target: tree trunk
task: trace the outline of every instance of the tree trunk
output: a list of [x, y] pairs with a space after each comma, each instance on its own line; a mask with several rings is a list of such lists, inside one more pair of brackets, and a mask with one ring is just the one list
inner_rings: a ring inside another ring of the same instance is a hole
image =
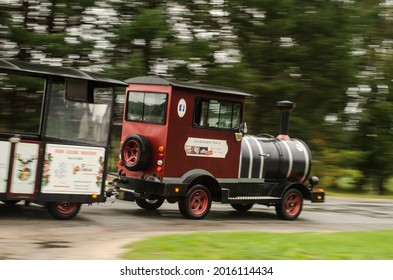
[[374, 178], [373, 186], [373, 190], [376, 194], [381, 195], [383, 195], [384, 194], [386, 190], [385, 191], [384, 184], [386, 179], [385, 176], [381, 175]]

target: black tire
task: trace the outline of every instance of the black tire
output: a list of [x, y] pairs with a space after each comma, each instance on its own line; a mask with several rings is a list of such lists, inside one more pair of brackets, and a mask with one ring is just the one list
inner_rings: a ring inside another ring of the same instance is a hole
[[68, 220], [74, 218], [78, 213], [81, 207], [81, 203], [69, 202], [64, 202], [50, 202], [46, 204], [47, 209], [51, 216], [57, 219], [62, 220]]
[[252, 203], [248, 203], [250, 204], [231, 204], [232, 208], [240, 212], [246, 212], [252, 208], [254, 204]]
[[209, 212], [211, 207], [212, 201], [211, 194], [209, 190], [205, 186], [201, 185], [193, 185], [188, 191], [185, 197], [179, 200], [178, 204], [180, 212], [185, 218], [192, 219], [201, 219], [205, 217]]
[[22, 200], [2, 200], [2, 203], [3, 201], [6, 205], [11, 206], [13, 206], [17, 204], [17, 203], [21, 201]]
[[295, 189], [289, 189], [284, 195], [281, 202], [276, 204], [275, 209], [276, 207], [276, 212], [279, 218], [286, 220], [293, 220], [297, 219], [300, 214], [302, 210], [303, 204], [303, 196], [301, 192], [299, 190]]
[[151, 147], [149, 142], [143, 135], [137, 134], [132, 134], [127, 136], [121, 148], [121, 159], [123, 164], [125, 168], [131, 171], [136, 171], [143, 170], [147, 167], [150, 162], [151, 154]]
[[138, 206], [144, 209], [149, 210], [155, 210], [159, 208], [164, 203], [165, 199], [163, 198], [158, 198], [156, 199], [136, 199], [135, 201]]

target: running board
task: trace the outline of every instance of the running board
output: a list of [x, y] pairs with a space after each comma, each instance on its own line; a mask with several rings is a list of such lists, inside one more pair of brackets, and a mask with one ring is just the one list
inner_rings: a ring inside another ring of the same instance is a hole
[[235, 197], [230, 197], [229, 196], [228, 201], [253, 201], [276, 200], [280, 200], [282, 199], [278, 197], [264, 196], [239, 196]]
[[268, 204], [275, 203], [279, 202], [282, 198], [281, 197], [263, 196], [230, 196], [230, 192], [229, 189], [223, 188], [222, 191], [222, 198], [221, 202], [224, 203], [236, 204], [257, 203], [265, 204], [266, 203]]

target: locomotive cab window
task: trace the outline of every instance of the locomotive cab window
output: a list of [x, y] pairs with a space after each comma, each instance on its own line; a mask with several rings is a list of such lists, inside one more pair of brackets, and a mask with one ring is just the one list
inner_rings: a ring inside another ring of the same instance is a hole
[[126, 114], [126, 119], [129, 121], [133, 121], [149, 123], [156, 124], [166, 124], [166, 118], [167, 96], [165, 93], [136, 92], [129, 92], [128, 96]]
[[196, 99], [196, 110], [194, 116], [194, 126], [198, 127], [209, 128], [215, 128], [233, 130], [238, 130], [240, 126], [241, 120], [241, 112], [242, 104], [237, 102], [225, 101], [213, 99], [208, 100], [206, 99]]

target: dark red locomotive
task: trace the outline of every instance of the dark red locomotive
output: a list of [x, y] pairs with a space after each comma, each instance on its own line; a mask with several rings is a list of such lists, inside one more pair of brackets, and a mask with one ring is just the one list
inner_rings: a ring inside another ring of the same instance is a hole
[[141, 207], [147, 209], [158, 209], [166, 199], [170, 203], [178, 203], [181, 214], [186, 218], [201, 219], [209, 213], [213, 201], [231, 204], [233, 208], [239, 211], [247, 211], [255, 204], [275, 206], [277, 214], [281, 219], [294, 220], [301, 214], [304, 198], [314, 202], [324, 202], [324, 192], [312, 190], [318, 181], [317, 177], [310, 177], [310, 186], [306, 186], [311, 167], [311, 153], [306, 144], [300, 140], [289, 137], [287, 133], [290, 113], [296, 105], [288, 101], [279, 101], [277, 105], [281, 112], [281, 121], [280, 134], [276, 137], [264, 134], [253, 136], [246, 135], [246, 126], [244, 120], [244, 112], [246, 93], [218, 87], [197, 85], [148, 76], [129, 79], [125, 100], [120, 161], [119, 166], [119, 179], [116, 186], [118, 199], [134, 201]]

